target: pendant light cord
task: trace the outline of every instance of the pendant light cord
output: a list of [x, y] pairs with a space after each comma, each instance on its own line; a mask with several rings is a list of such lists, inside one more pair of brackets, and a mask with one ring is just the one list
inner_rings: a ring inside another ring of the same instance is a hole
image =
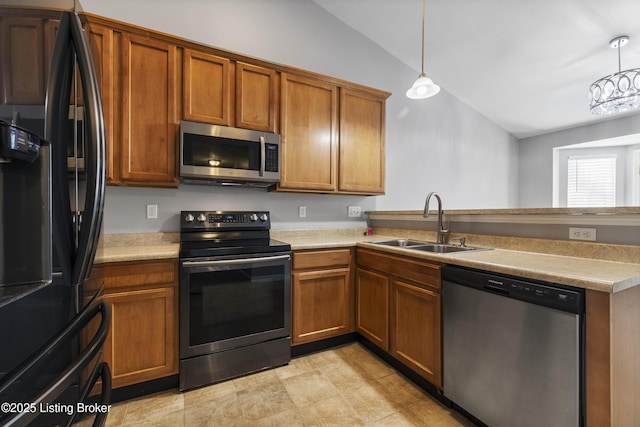
[[421, 75], [424, 75], [424, 66], [425, 46], [425, 0], [422, 0], [422, 62]]
[[620, 55], [621, 45], [623, 43], [619, 42], [618, 43], [618, 57], [619, 73], [621, 72], [621, 53]]

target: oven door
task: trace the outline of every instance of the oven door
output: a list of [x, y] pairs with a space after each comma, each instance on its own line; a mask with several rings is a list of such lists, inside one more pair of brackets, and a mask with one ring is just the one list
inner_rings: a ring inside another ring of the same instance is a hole
[[208, 258], [193, 258], [181, 260], [180, 279], [180, 358], [183, 359], [290, 336], [291, 323], [290, 316], [290, 297], [291, 255], [287, 253], [263, 254]]

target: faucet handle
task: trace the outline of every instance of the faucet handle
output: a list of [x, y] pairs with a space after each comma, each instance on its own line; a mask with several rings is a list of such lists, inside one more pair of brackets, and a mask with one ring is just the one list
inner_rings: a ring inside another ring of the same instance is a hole
[[457, 237], [455, 238], [451, 238], [454, 240], [459, 240], [460, 242], [460, 246], [462, 247], [466, 247], [466, 237]]

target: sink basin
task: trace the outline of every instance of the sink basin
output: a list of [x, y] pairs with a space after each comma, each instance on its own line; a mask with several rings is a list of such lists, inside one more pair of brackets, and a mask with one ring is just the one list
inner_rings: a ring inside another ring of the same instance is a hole
[[412, 250], [416, 250], [420, 251], [445, 254], [446, 253], [451, 253], [472, 251], [481, 250], [487, 250], [490, 248], [485, 248], [469, 246], [462, 246], [450, 244], [441, 244], [416, 240], [410, 239], [391, 239], [393, 240], [378, 241], [370, 242], [379, 245], [404, 248]]
[[376, 241], [370, 243], [372, 243], [386, 246], [401, 247], [412, 247], [418, 245], [424, 245], [429, 243], [427, 242], [410, 239], [392, 239], [394, 240]]
[[487, 248], [482, 248], [466, 246], [461, 246], [445, 244], [426, 244], [424, 245], [420, 245], [412, 246], [411, 249], [413, 249], [427, 252], [442, 253], [450, 253], [457, 252], [472, 251]]

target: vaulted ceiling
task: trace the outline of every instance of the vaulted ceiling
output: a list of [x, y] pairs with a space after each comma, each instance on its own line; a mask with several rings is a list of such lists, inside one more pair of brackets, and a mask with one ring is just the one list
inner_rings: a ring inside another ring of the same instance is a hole
[[[621, 51], [622, 69], [640, 68], [640, 0], [426, 0], [425, 41], [425, 73], [444, 89], [483, 114], [498, 125], [520, 138], [587, 124], [614, 117], [593, 115], [589, 110], [587, 96], [589, 84], [618, 70], [617, 50], [609, 48], [609, 41], [619, 35], [629, 35], [630, 41]], [[386, 50], [416, 71], [416, 79], [421, 67], [421, 0], [312, 0], [317, 4]], [[407, 89], [414, 82], [406, 81]]]

